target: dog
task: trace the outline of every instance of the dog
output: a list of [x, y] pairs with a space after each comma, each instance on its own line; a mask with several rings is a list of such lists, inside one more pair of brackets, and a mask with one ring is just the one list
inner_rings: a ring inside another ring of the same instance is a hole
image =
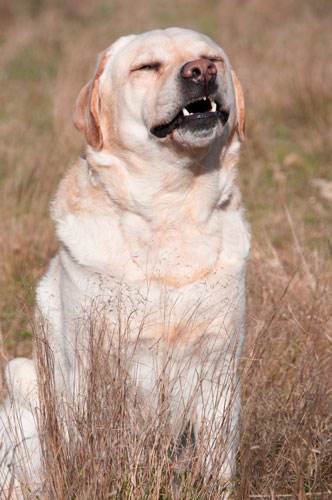
[[[208, 37], [187, 29], [169, 28], [121, 38], [100, 54], [94, 76], [82, 89], [74, 108], [74, 124], [87, 140], [86, 156], [78, 160], [61, 182], [51, 209], [61, 247], [37, 289], [36, 329], [44, 329], [55, 363], [55, 383], [57, 393], [70, 392], [75, 399], [77, 375], [77, 345], [85, 346], [83, 315], [93, 307], [103, 311], [103, 324], [109, 332], [117, 330], [120, 323], [129, 325], [126, 331], [127, 369], [132, 384], [154, 405], [157, 381], [164, 372], [171, 387], [171, 431], [175, 437], [179, 435], [184, 415], [191, 427], [195, 442], [201, 440], [203, 453], [202, 474], [206, 477], [211, 471], [218, 439], [224, 444], [218, 478], [225, 481], [234, 479], [240, 397], [237, 367], [245, 334], [245, 275], [250, 246], [250, 237], [235, 179], [239, 147], [245, 136], [244, 100], [240, 84], [224, 51]], [[13, 420], [13, 400], [20, 409], [20, 439], [28, 439], [29, 463], [36, 477], [41, 466], [37, 432], [32, 413], [38, 404], [36, 360], [18, 358], [8, 364], [6, 374], [10, 396], [2, 411], [2, 420]], [[3, 449], [15, 464], [19, 438], [3, 424]], [[27, 470], [27, 459], [19, 470]], [[97, 313], [95, 328], [102, 317]], [[167, 352], [167, 368], [163, 361]]]

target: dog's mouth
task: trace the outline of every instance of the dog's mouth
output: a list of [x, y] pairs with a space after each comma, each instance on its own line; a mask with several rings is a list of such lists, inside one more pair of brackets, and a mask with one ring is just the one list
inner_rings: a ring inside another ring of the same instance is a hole
[[208, 97], [203, 97], [188, 104], [180, 110], [180, 112], [168, 123], [151, 127], [151, 133], [159, 138], [164, 138], [168, 135], [175, 129], [179, 128], [181, 126], [194, 121], [199, 125], [204, 125], [206, 120], [214, 122], [219, 119], [224, 127], [229, 117], [229, 111], [221, 108], [221, 106], [214, 100]]

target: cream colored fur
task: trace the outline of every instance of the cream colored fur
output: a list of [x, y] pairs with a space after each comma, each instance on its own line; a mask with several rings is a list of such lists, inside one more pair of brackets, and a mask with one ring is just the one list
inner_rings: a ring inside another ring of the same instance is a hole
[[[237, 427], [240, 400], [236, 371], [244, 336], [245, 306], [245, 273], [250, 241], [238, 190], [234, 183], [239, 145], [244, 135], [243, 98], [239, 84], [224, 52], [208, 38], [192, 31], [174, 28], [120, 38], [101, 55], [94, 79], [81, 92], [74, 113], [75, 124], [87, 137], [86, 159], [79, 159], [62, 181], [52, 206], [52, 214], [61, 246], [37, 289], [37, 328], [44, 327], [55, 358], [57, 393], [69, 391], [75, 396], [76, 349], [87, 347], [82, 318], [89, 316], [92, 307], [102, 312], [111, 336], [119, 327], [119, 320], [130, 323], [122, 343], [127, 352], [127, 367], [134, 385], [140, 388], [153, 406], [156, 382], [165, 368], [165, 352], [168, 359], [168, 379], [172, 385], [172, 432], [176, 435], [190, 400], [195, 393], [188, 415], [197, 439], [207, 422], [213, 428], [204, 445], [205, 463], [203, 473], [208, 474], [214, 444], [226, 411], [230, 413], [229, 444], [219, 478], [234, 477]], [[36, 393], [37, 379], [34, 361], [16, 358], [6, 369], [10, 395], [2, 412], [5, 458], [2, 465], [11, 463], [20, 478], [36, 482], [42, 480], [37, 433], [34, 423], [34, 408], [39, 405]], [[219, 125], [208, 131], [175, 130], [165, 138], [157, 138], [151, 132], [152, 125], [169, 122], [184, 104], [179, 84], [179, 72], [184, 63], [203, 57], [216, 59], [218, 92], [229, 108], [229, 117], [225, 126]], [[161, 64], [159, 71], [138, 68], [156, 60]], [[26, 442], [25, 450], [15, 446], [23, 437]], [[13, 425], [15, 414], [21, 426], [8, 425], [7, 416]], [[20, 453], [24, 458], [24, 466], [19, 459]]]

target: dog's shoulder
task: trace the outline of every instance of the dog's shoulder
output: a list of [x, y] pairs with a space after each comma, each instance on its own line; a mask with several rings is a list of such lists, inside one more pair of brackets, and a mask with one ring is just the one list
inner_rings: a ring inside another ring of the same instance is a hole
[[71, 215], [79, 217], [80, 215], [92, 214], [99, 215], [105, 213], [106, 210], [110, 208], [106, 195], [98, 186], [94, 185], [88, 162], [84, 158], [80, 158], [69, 170], [60, 183], [54, 200], [51, 206], [51, 211], [52, 217], [56, 223], [60, 223], [67, 217]]

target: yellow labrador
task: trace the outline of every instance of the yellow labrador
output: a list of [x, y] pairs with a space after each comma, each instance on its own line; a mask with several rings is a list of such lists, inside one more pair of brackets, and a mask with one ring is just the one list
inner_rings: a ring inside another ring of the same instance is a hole
[[[208, 37], [190, 30], [171, 28], [120, 38], [100, 55], [94, 76], [81, 91], [74, 109], [74, 123], [87, 139], [86, 158], [78, 160], [62, 181], [52, 206], [52, 214], [61, 246], [37, 290], [38, 309], [55, 359], [56, 388], [60, 392], [68, 390], [75, 394], [75, 372], [78, 340], [84, 346], [84, 315], [93, 305], [101, 308], [110, 337], [121, 323], [129, 326], [124, 334], [128, 360], [126, 366], [133, 384], [149, 399], [149, 405], [157, 404], [156, 383], [164, 372], [171, 387], [171, 430], [176, 437], [185, 417], [192, 426], [195, 440], [203, 439], [203, 474], [209, 474], [218, 439], [224, 443], [220, 479], [234, 477], [238, 414], [240, 401], [236, 371], [244, 336], [245, 306], [245, 273], [250, 244], [249, 232], [243, 216], [238, 189], [234, 183], [239, 146], [244, 137], [244, 103], [240, 85], [224, 51]], [[16, 359], [7, 367], [7, 378], [12, 397], [23, 410], [21, 423], [23, 437], [32, 437], [31, 453], [35, 470], [39, 467], [38, 445], [29, 414], [32, 406], [37, 406], [35, 361]], [[12, 407], [7, 401], [5, 409], [10, 418]]]

